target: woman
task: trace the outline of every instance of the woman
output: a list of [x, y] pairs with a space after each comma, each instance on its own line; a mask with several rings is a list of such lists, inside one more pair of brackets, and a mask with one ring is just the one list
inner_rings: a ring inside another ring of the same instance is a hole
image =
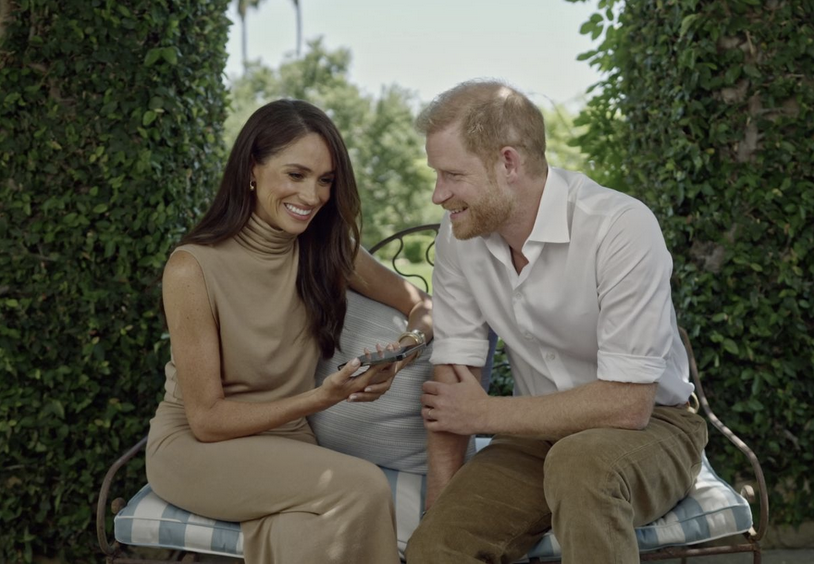
[[262, 107], [251, 116], [234, 144], [219, 191], [207, 213], [170, 256], [163, 277], [163, 300], [172, 346], [172, 358], [166, 367], [166, 393], [151, 424], [147, 449], [147, 477], [154, 491], [164, 499], [187, 510], [212, 518], [240, 522], [244, 537], [244, 557], [248, 563], [353, 562], [397, 563], [398, 557], [391, 492], [384, 474], [371, 463], [319, 447], [304, 417], [343, 401], [374, 401], [388, 390], [399, 365], [379, 365], [354, 378], [359, 361], [351, 362], [315, 389], [314, 374], [319, 356], [332, 356], [343, 326], [348, 287], [398, 309], [408, 317], [408, 330], [400, 340], [405, 344], [431, 337], [430, 297], [385, 268], [358, 247], [360, 203], [347, 150], [337, 129], [322, 111], [303, 101], [281, 100]]

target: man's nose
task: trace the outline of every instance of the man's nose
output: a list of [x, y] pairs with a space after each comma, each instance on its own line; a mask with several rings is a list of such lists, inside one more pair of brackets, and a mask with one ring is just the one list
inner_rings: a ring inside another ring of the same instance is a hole
[[448, 189], [442, 183], [441, 179], [437, 179], [435, 185], [434, 191], [432, 197], [432, 202], [437, 205], [443, 204], [450, 196]]

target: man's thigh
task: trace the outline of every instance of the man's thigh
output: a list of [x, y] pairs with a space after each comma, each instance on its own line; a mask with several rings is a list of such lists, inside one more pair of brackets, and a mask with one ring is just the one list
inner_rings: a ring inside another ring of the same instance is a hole
[[604, 495], [611, 495], [623, 502], [629, 503], [634, 526], [641, 526], [662, 516], [687, 494], [700, 470], [702, 452], [707, 440], [706, 424], [702, 417], [683, 409], [672, 407], [656, 407], [648, 425], [644, 430], [628, 430], [607, 428], [586, 430], [557, 441], [548, 454], [545, 465], [545, 491], [550, 506], [554, 512], [565, 502], [578, 513], [582, 507], [587, 511], [601, 511], [594, 500]]

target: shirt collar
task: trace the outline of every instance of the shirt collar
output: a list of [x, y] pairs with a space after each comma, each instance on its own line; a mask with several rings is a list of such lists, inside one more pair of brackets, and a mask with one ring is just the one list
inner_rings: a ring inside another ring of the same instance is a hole
[[534, 226], [528, 240], [545, 243], [563, 243], [570, 242], [570, 234], [568, 222], [568, 185], [565, 179], [561, 176], [556, 168], [549, 167], [546, 182]]

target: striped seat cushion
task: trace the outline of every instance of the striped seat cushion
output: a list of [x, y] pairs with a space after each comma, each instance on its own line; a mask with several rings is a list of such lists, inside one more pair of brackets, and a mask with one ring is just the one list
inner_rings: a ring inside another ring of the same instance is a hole
[[[114, 534], [117, 541], [125, 545], [155, 547], [186, 550], [197, 553], [241, 557], [243, 553], [243, 536], [239, 523], [220, 521], [199, 516], [181, 509], [163, 500], [154, 493], [149, 485], [145, 485], [114, 518]], [[398, 546], [401, 554], [405, 548], [407, 540], [418, 525], [423, 505], [426, 477], [422, 475], [382, 468], [391, 486], [396, 508]]]
[[[189, 513], [163, 501], [146, 485], [115, 518], [115, 537], [121, 544], [181, 549], [194, 552], [230, 556], [241, 556], [243, 539], [239, 524], [208, 519]], [[665, 516], [636, 530], [641, 551], [649, 551], [664, 547], [697, 543], [720, 538], [747, 531], [752, 526], [752, 516], [748, 502], [717, 476], [704, 455], [702, 470], [690, 494]], [[398, 545], [402, 555], [408, 539], [419, 523], [425, 490], [425, 479], [423, 475], [397, 471], [383, 468], [392, 488], [396, 508]], [[553, 534], [549, 532], [528, 554], [543, 560], [556, 559], [560, 553], [560, 548]], [[482, 448], [489, 440], [478, 439], [478, 447]]]

